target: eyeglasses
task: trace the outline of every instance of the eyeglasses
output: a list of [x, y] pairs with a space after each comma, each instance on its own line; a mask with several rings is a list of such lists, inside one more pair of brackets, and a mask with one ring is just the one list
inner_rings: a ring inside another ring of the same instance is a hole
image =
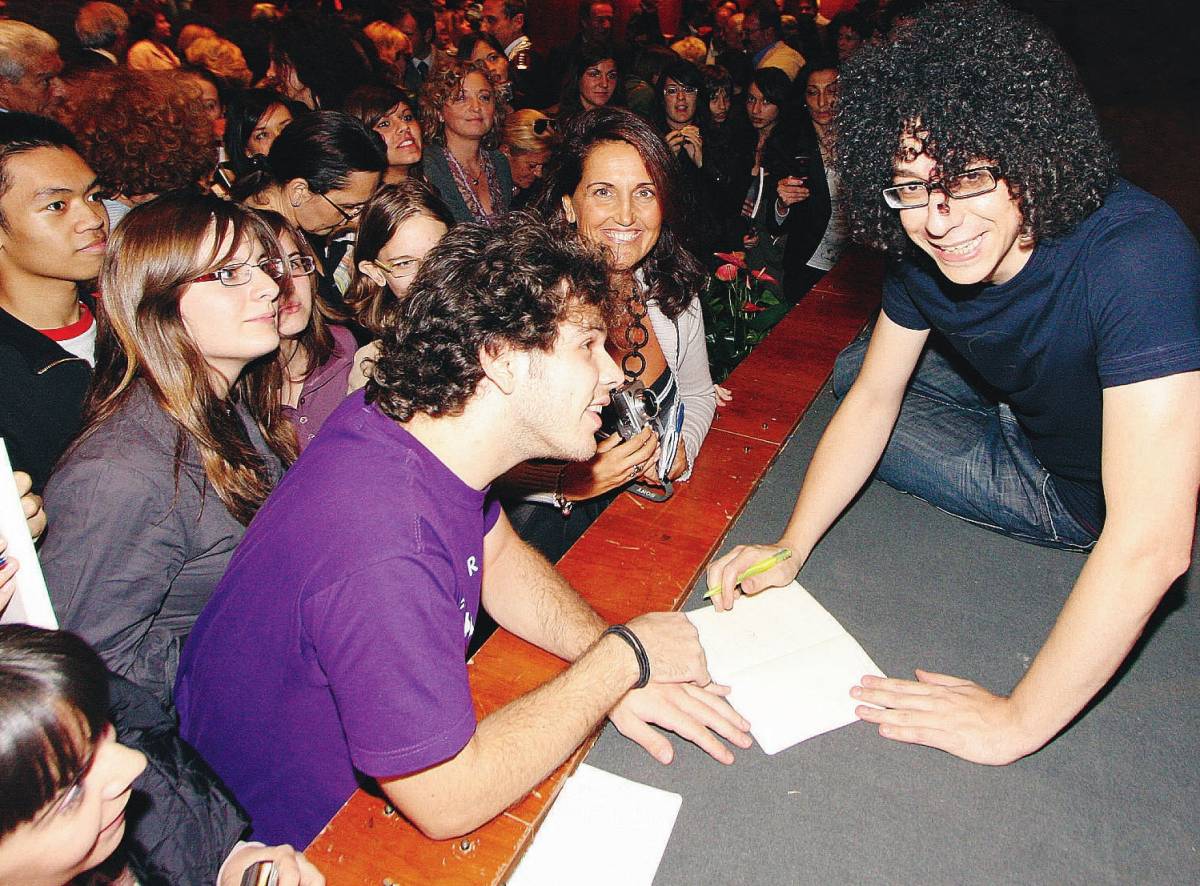
[[533, 133], [541, 135], [548, 131], [556, 131], [556, 126], [554, 121], [549, 118], [542, 118], [535, 119], [532, 125]]
[[288, 275], [288, 263], [281, 259], [272, 259], [268, 258], [256, 263], [246, 262], [221, 268], [188, 281], [190, 283], [217, 281], [224, 286], [231, 287], [247, 284], [252, 278], [254, 269], [258, 268], [274, 280], [279, 281]]
[[681, 94], [690, 97], [696, 95], [698, 91], [696, 87], [680, 86], [668, 86], [663, 89], [664, 95], [670, 97], [674, 97]]
[[315, 192], [324, 200], [341, 214], [346, 222], [351, 222], [361, 214], [364, 204], [359, 204], [349, 207], [344, 207], [336, 203], [327, 197], [324, 193]]
[[420, 263], [420, 259], [403, 259], [388, 263], [384, 263], [373, 259], [371, 263], [386, 275], [395, 279], [402, 279], [414, 276], [418, 270]]
[[886, 205], [894, 209], [908, 209], [926, 207], [934, 190], [940, 190], [949, 198], [964, 199], [984, 194], [996, 190], [1002, 171], [998, 166], [984, 166], [970, 169], [962, 173], [927, 182], [916, 180], [881, 189]]
[[314, 273], [316, 268], [316, 260], [310, 256], [302, 255], [297, 255], [289, 258], [288, 263], [290, 267], [290, 273], [292, 277], [308, 276]]

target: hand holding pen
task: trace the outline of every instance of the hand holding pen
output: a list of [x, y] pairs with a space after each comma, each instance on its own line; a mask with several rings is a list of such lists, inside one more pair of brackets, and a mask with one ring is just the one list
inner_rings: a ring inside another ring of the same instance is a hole
[[711, 599], [718, 610], [731, 609], [738, 592], [749, 595], [771, 587], [780, 586], [792, 580], [799, 570], [801, 563], [794, 558], [790, 549], [779, 545], [748, 545], [737, 547], [710, 564], [707, 571], [708, 590], [704, 599]]

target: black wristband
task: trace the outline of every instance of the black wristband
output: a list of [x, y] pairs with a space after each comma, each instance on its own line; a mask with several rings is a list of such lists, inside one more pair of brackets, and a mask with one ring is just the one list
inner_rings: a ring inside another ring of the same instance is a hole
[[639, 689], [645, 687], [650, 680], [650, 662], [645, 649], [640, 640], [630, 628], [623, 624], [614, 624], [607, 628], [601, 636], [612, 634], [620, 637], [631, 647], [637, 659], [639, 670], [639, 679], [632, 689]]

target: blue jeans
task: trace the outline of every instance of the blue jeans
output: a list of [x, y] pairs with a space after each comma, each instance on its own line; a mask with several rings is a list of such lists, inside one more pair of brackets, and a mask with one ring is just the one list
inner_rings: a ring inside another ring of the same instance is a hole
[[[990, 397], [968, 379], [935, 347], [926, 347], [906, 393], [897, 422], [875, 475], [899, 490], [918, 497], [951, 514], [1003, 534], [1045, 546], [1088, 551], [1097, 538], [1066, 510], [1055, 489], [1052, 476], [1035, 457], [1030, 443], [1008, 405]], [[836, 360], [832, 380], [834, 396], [841, 400], [860, 371], [869, 339], [865, 334], [846, 348]]]

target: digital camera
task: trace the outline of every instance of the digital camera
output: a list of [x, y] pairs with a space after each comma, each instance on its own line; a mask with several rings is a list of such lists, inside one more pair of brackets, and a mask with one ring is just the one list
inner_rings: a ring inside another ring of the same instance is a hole
[[618, 434], [622, 440], [628, 440], [640, 433], [644, 427], [655, 419], [659, 412], [659, 405], [653, 393], [645, 388], [641, 381], [634, 380], [610, 391], [611, 401], [606, 410], [605, 428]]

